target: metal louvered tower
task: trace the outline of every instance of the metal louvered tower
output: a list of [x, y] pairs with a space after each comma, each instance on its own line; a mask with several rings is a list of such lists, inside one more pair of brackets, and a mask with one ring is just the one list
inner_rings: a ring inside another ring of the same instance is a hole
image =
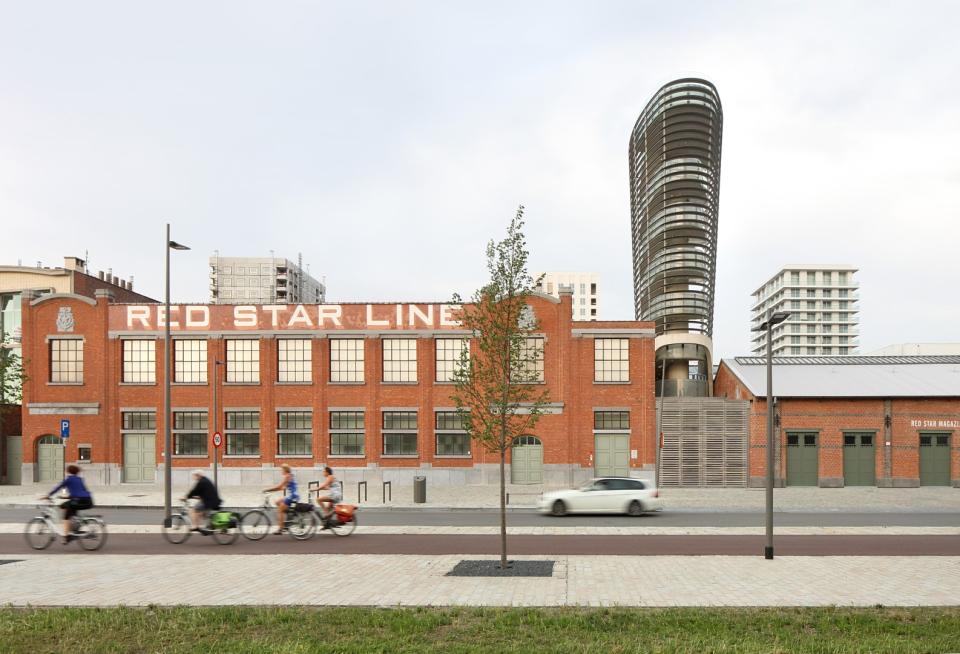
[[641, 113], [630, 137], [629, 160], [635, 311], [636, 319], [655, 322], [657, 337], [657, 393], [666, 396], [706, 396], [711, 395], [713, 319], [723, 110], [715, 85], [703, 79], [686, 78], [673, 81], [660, 88]]

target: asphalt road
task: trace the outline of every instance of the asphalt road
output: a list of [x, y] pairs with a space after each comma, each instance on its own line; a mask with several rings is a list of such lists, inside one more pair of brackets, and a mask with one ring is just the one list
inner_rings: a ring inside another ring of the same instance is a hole
[[[140, 555], [195, 555], [199, 554], [228, 555], [324, 554], [489, 555], [499, 554], [500, 540], [498, 535], [372, 535], [359, 531], [349, 537], [321, 534], [307, 541], [296, 541], [288, 536], [267, 536], [263, 541], [251, 542], [241, 537], [232, 545], [219, 545], [210, 538], [195, 535], [184, 544], [170, 545], [158, 534], [145, 535], [111, 534], [105, 546], [98, 552], [84, 553], [76, 543], [64, 546], [56, 542], [43, 552], [53, 556], [82, 553], [93, 556], [104, 554]], [[508, 548], [511, 555], [704, 555], [763, 556], [764, 536], [666, 536], [654, 535], [632, 536], [551, 536], [517, 535], [508, 538]], [[960, 556], [960, 535], [911, 536], [907, 535], [832, 535], [828, 536], [778, 536], [775, 541], [775, 554], [783, 556]], [[0, 558], [35, 553], [20, 534], [0, 534]]]
[[[638, 517], [615, 515], [584, 515], [557, 517], [540, 515], [530, 510], [512, 510], [508, 515], [508, 526], [551, 526], [574, 527], [579, 526], [708, 527], [761, 527], [765, 524], [763, 512], [745, 512], [713, 513], [698, 511], [666, 511]], [[960, 513], [873, 513], [839, 512], [805, 513], [783, 512], [774, 514], [775, 525], [782, 526], [855, 527], [868, 526], [945, 527], [960, 527]], [[388, 510], [364, 509], [360, 512], [362, 525], [379, 526], [495, 526], [499, 524], [499, 513], [495, 510]], [[108, 524], [137, 525], [157, 525], [162, 521], [162, 510], [152, 509], [97, 509], [91, 512], [103, 515]], [[37, 509], [18, 509], [0, 508], [0, 523], [24, 523], [37, 514]]]

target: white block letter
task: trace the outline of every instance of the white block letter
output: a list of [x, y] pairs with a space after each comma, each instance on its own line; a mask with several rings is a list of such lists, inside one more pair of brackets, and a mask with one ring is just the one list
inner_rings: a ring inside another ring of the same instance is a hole
[[389, 327], [389, 320], [374, 320], [373, 315], [373, 305], [367, 303], [366, 308], [366, 321], [367, 327]]
[[149, 329], [150, 307], [146, 306], [127, 306], [127, 328], [132, 330], [134, 321], [139, 321], [141, 326], [146, 329]]
[[325, 325], [325, 321], [329, 319], [334, 325], [338, 327], [342, 326], [341, 318], [342, 316], [342, 307], [339, 305], [320, 305], [318, 309], [318, 323], [321, 328]]
[[249, 305], [239, 305], [234, 308], [234, 327], [257, 327], [257, 320], [256, 307]]
[[303, 305], [297, 305], [289, 320], [288, 325], [290, 327], [297, 323], [301, 323], [308, 328], [314, 326]]
[[424, 312], [416, 305], [410, 304], [408, 312], [408, 323], [410, 327], [415, 327], [415, 319], [419, 319], [425, 327], [434, 327], [434, 314], [433, 305], [428, 305], [426, 313]]
[[440, 308], [440, 326], [461, 326], [461, 322], [453, 318], [453, 311], [461, 311], [461, 305], [455, 305], [443, 304]]
[[[187, 306], [185, 310], [185, 323], [187, 327], [209, 327], [209, 307], [205, 306]], [[200, 316], [198, 319], [194, 317], [198, 312]]]
[[286, 310], [286, 305], [268, 305], [261, 308], [266, 311], [271, 313], [271, 324], [273, 328], [277, 328], [279, 325], [277, 312]]

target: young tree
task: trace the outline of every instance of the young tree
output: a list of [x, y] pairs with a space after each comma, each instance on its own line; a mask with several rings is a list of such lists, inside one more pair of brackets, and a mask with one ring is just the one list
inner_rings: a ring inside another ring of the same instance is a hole
[[4, 334], [0, 333], [0, 441], [3, 437], [7, 418], [11, 411], [17, 410], [22, 398], [22, 388], [25, 377], [21, 356], [17, 354], [15, 349], [2, 339]]
[[22, 396], [22, 388], [25, 377], [21, 357], [10, 344], [4, 341], [0, 334], [0, 405], [11, 404], [19, 404]]
[[516, 437], [529, 433], [539, 420], [549, 396], [546, 389], [537, 383], [542, 381], [543, 344], [541, 339], [530, 338], [539, 326], [526, 300], [536, 285], [527, 270], [528, 253], [523, 232], [523, 206], [519, 206], [503, 241], [488, 243], [486, 252], [489, 282], [473, 294], [471, 302], [463, 305], [460, 318], [463, 327], [472, 333], [470, 348], [462, 350], [458, 368], [454, 374], [453, 400], [466, 431], [477, 444], [492, 452], [499, 453], [500, 497], [501, 568], [508, 568], [506, 535], [505, 466], [506, 453]]

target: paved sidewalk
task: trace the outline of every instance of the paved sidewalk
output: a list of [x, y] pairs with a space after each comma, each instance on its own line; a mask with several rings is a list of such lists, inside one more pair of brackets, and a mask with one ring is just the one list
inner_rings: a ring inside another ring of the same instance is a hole
[[64, 555], [52, 566], [48, 557], [27, 554], [21, 562], [0, 565], [0, 605], [28, 606], [195, 605], [538, 606], [873, 606], [960, 605], [960, 557], [779, 557], [772, 561], [743, 556], [657, 557], [591, 556], [522, 557], [557, 561], [552, 578], [470, 578], [445, 576], [457, 562], [472, 556], [368, 556], [354, 555], [166, 556]]
[[[960, 489], [948, 487], [926, 487], [906, 489], [886, 489], [871, 487], [854, 487], [831, 489], [808, 487], [788, 487], [775, 490], [775, 510], [780, 511], [934, 512], [960, 512]], [[466, 509], [499, 507], [499, 490], [497, 486], [428, 486], [428, 503], [413, 504], [412, 485], [394, 487], [392, 501], [382, 502], [381, 488], [371, 487], [368, 499], [360, 502], [361, 506], [379, 508]], [[691, 510], [716, 512], [763, 511], [765, 504], [764, 489], [679, 489], [667, 488], [660, 491], [666, 510]], [[163, 505], [162, 487], [155, 485], [130, 485], [91, 487], [98, 505], [104, 507], [154, 507]], [[19, 486], [0, 486], [0, 506], [33, 506], [37, 504], [37, 497], [49, 491], [50, 485], [31, 484]], [[258, 488], [226, 486], [221, 488], [221, 494], [229, 506], [246, 507], [261, 505], [263, 497]], [[510, 486], [506, 489], [510, 495], [509, 507], [530, 508], [535, 506], [541, 494], [556, 489], [537, 486]], [[345, 501], [357, 503], [357, 485], [347, 485]], [[174, 488], [175, 498], [187, 488]]]

